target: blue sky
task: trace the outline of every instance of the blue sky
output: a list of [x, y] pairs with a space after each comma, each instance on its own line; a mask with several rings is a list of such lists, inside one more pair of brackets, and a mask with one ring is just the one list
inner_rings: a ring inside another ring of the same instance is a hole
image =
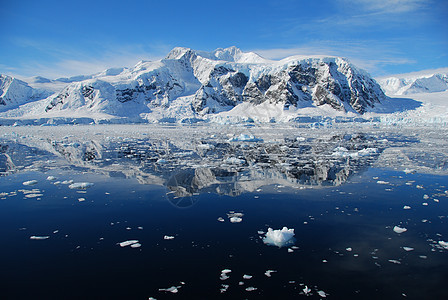
[[0, 0], [0, 73], [21, 76], [39, 75], [51, 78], [93, 73], [110, 67], [131, 66], [141, 60], [153, 60], [163, 58], [174, 46], [184, 46], [199, 50], [209, 51], [234, 45], [245, 51], [254, 51], [267, 58], [277, 59], [296, 54], [322, 54], [342, 56], [376, 76], [448, 67], [448, 1], [444, 0], [307, 0], [268, 0], [246, 1], [241, 0], [201, 1], [194, 0], [184, 1], [98, 1], [24, 0], [10, 1]]

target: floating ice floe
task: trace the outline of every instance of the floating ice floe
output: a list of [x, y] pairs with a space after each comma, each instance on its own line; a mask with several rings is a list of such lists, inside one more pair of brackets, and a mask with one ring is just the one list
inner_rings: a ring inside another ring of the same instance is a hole
[[304, 286], [306, 287], [301, 290], [303, 291], [305, 295], [308, 295], [311, 291], [310, 287], [309, 289], [308, 286]]
[[33, 240], [45, 240], [50, 238], [50, 236], [30, 236], [30, 239]]
[[249, 292], [257, 290], [257, 288], [253, 287], [247, 287], [245, 290]]
[[323, 291], [317, 291], [318, 295], [323, 298], [326, 298], [327, 294]]
[[55, 181], [56, 179], [56, 177], [54, 176], [48, 176], [47, 179], [49, 181]]
[[398, 260], [391, 259], [387, 261], [391, 262], [389, 263], [400, 264], [402, 263]]
[[233, 137], [228, 140], [230, 142], [244, 141], [245, 142], [262, 142], [263, 140], [263, 139], [255, 137], [256, 136], [244, 134], [240, 134], [239, 136]]
[[217, 221], [218, 220], [220, 222], [225, 222], [225, 219], [221, 217], [218, 217]]
[[80, 182], [78, 183], [73, 183], [69, 185], [69, 188], [72, 189], [86, 189], [94, 185], [93, 183], [87, 182]]
[[28, 186], [34, 185], [38, 183], [38, 181], [36, 180], [29, 180], [31, 181], [26, 181], [22, 183], [23, 185]]
[[180, 286], [172, 286], [172, 287], [164, 289], [164, 288], [159, 289], [159, 291], [162, 291], [174, 293], [178, 293], [180, 288], [182, 287]]
[[221, 284], [220, 294], [221, 293], [225, 293], [228, 289], [230, 286], [229, 285]]
[[438, 241], [438, 244], [443, 247], [443, 248], [448, 250], [448, 242], [442, 241]]
[[409, 251], [413, 251], [414, 249], [415, 248], [403, 246], [402, 248], [406, 251], [409, 252]]
[[252, 278], [254, 276], [245, 274], [243, 275], [243, 279], [247, 279], [247, 280]]
[[244, 159], [240, 159], [235, 157], [232, 157], [228, 158], [223, 162], [230, 165], [241, 165], [245, 164], [246, 161]]
[[239, 223], [243, 221], [242, 216], [243, 218], [244, 214], [240, 212], [238, 212], [230, 211], [227, 215], [231, 223]]
[[121, 246], [120, 247], [132, 246], [131, 245], [139, 243], [139, 241], [137, 240], [128, 240], [123, 242], [117, 243]]
[[265, 276], [270, 277], [273, 275], [271, 274], [278, 271], [272, 270], [267, 270], [264, 274]]
[[71, 180], [65, 180], [61, 182], [61, 184], [68, 185], [73, 183], [75, 181]]
[[416, 173], [416, 170], [412, 169], [410, 169], [406, 168], [405, 170], [404, 168], [404, 173], [408, 174], [412, 174]]
[[402, 208], [406, 210], [411, 209], [411, 207], [406, 205]]
[[220, 280], [228, 280], [226, 279], [230, 278], [227, 274], [231, 273], [232, 271], [229, 269], [224, 269], [221, 271]]
[[172, 236], [165, 235], [164, 238], [164, 240], [172, 240], [176, 237]]
[[430, 198], [427, 194], [425, 194], [422, 196], [424, 197], [422, 198], [426, 200]]
[[25, 197], [28, 198], [35, 198], [43, 196], [43, 194], [33, 193], [31, 194], [26, 194]]
[[407, 230], [408, 229], [397, 226], [394, 226], [393, 231], [400, 234], [401, 233], [403, 233], [407, 231]]
[[389, 182], [380, 180], [376, 182], [378, 183], [376, 184], [381, 184], [386, 185], [391, 184]]
[[264, 238], [263, 237], [263, 242], [268, 245], [274, 245], [280, 247], [288, 246], [294, 244], [295, 241], [294, 236], [294, 229], [289, 229], [286, 227], [284, 227], [280, 230], [273, 230], [272, 228], [268, 228], [268, 230]]

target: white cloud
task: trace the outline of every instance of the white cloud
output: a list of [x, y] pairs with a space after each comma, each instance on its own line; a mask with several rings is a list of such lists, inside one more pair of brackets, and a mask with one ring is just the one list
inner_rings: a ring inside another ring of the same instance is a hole
[[45, 41], [39, 41], [31, 39], [22, 39], [18, 38], [14, 41], [18, 46], [32, 48], [37, 54], [29, 57], [39, 57], [36, 59], [30, 58], [22, 61], [20, 65], [11, 66], [5, 65], [0, 65], [0, 73], [4, 72], [17, 77], [28, 77], [37, 75], [50, 78], [66, 77], [80, 75], [87, 75], [99, 72], [109, 68], [118, 67], [131, 67], [141, 60], [156, 60], [162, 58], [172, 48], [164, 44], [142, 45], [117, 45], [104, 43], [92, 45], [87, 49], [80, 50], [67, 46], [61, 46], [53, 42]]
[[403, 13], [413, 11], [420, 9], [428, 5], [432, 1], [424, 0], [342, 0], [349, 5], [354, 5], [359, 6], [364, 9], [371, 12], [390, 13]]
[[410, 64], [415, 63], [415, 61], [406, 57], [405, 53], [395, 50], [395, 44], [386, 42], [381, 43], [369, 41], [317, 41], [308, 43], [308, 46], [286, 48], [264, 49], [259, 49], [251, 50], [266, 58], [277, 60], [290, 56], [296, 55], [311, 56], [337, 56], [349, 59], [352, 63], [361, 68], [366, 70], [370, 73], [377, 75], [384, 75], [383, 67]]

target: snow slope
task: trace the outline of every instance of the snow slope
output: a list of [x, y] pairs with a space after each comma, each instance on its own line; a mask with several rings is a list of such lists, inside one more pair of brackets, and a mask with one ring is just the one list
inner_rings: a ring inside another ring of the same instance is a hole
[[383, 89], [387, 95], [408, 95], [420, 93], [427, 93], [442, 92], [448, 90], [448, 68], [443, 68], [441, 69], [424, 71], [420, 72], [384, 77], [377, 79]]

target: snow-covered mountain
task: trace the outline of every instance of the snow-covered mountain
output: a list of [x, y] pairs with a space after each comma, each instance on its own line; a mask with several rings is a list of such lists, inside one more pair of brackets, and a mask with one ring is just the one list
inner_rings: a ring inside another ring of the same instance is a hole
[[[323, 113], [331, 111], [359, 114], [380, 109], [388, 100], [378, 84], [365, 72], [357, 68], [345, 59], [337, 57], [308, 57], [294, 56], [278, 61], [267, 60], [252, 52], [246, 53], [235, 47], [206, 52], [179, 47], [173, 49], [165, 58], [157, 61], [142, 61], [132, 68], [113, 68], [97, 74], [52, 80], [36, 76], [28, 81], [29, 85], [21, 81], [16, 81], [22, 91], [19, 96], [6, 98], [15, 100], [18, 104], [35, 99], [34, 94], [54, 93], [46, 99], [23, 110], [9, 111], [7, 117], [22, 117], [33, 118], [87, 116], [105, 116], [152, 121], [179, 121], [183, 119], [203, 119], [221, 113], [237, 110], [247, 112], [262, 106], [269, 111], [274, 108], [283, 112], [305, 108], [322, 108]], [[4, 93], [14, 94], [17, 89], [3, 88]]]
[[0, 110], [8, 109], [8, 108], [17, 106], [32, 100], [36, 95], [36, 91], [32, 88], [25, 82], [17, 79], [10, 76], [4, 75], [0, 75]]
[[259, 104], [264, 102], [279, 103], [286, 108], [290, 106], [300, 107], [328, 105], [337, 110], [363, 113], [379, 104], [385, 97], [378, 84], [366, 73], [358, 69], [342, 58], [333, 57], [307, 58], [292, 57], [279, 61], [269, 61], [253, 53], [245, 53], [234, 47], [219, 49], [210, 53], [198, 51], [187, 48], [175, 48], [164, 59], [153, 62], [140, 62], [132, 69], [123, 69], [111, 74], [98, 75], [86, 80], [72, 83], [58, 94], [53, 96], [46, 108], [46, 112], [58, 110], [75, 109], [84, 109], [113, 114], [119, 114], [128, 107], [135, 113], [148, 113], [159, 107], [169, 108], [178, 98], [184, 98], [185, 106], [191, 106], [193, 113], [201, 115], [228, 110], [244, 102]]
[[419, 93], [434, 93], [448, 90], [448, 68], [436, 70], [416, 73], [405, 74], [381, 78], [377, 79], [384, 91], [389, 95], [407, 95]]

